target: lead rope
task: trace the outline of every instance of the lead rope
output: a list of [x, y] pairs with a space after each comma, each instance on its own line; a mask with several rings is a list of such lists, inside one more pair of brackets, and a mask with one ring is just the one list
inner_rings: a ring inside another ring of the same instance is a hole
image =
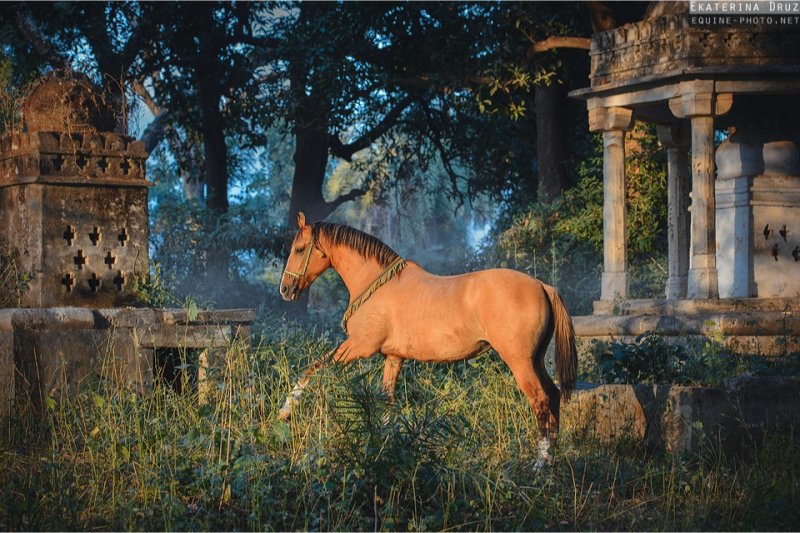
[[404, 269], [407, 263], [403, 258], [398, 256], [391, 264], [376, 277], [373, 281], [348, 307], [345, 312], [341, 321], [341, 328], [347, 334], [347, 323], [354, 313], [381, 287], [387, 283]]

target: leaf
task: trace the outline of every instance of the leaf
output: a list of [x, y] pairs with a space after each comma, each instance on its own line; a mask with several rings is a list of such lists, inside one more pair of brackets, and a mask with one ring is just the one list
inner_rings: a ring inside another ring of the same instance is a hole
[[225, 505], [229, 503], [231, 499], [231, 488], [229, 484], [226, 484], [221, 497], [220, 502], [221, 505]]
[[191, 322], [196, 320], [199, 314], [199, 310], [196, 301], [190, 300], [187, 305], [187, 320]]
[[129, 462], [130, 460], [130, 451], [129, 447], [118, 443], [117, 448], [117, 452], [123, 460], [125, 462]]
[[90, 433], [90, 436], [93, 438], [97, 438], [100, 436], [101, 432], [100, 428], [97, 426], [95, 426]]
[[277, 421], [273, 426], [273, 434], [277, 442], [281, 444], [288, 442], [290, 439], [290, 432], [289, 427], [287, 423], [281, 421]]
[[48, 396], [45, 399], [46, 404], [48, 409], [50, 410], [54, 410], [56, 406], [56, 401], [52, 398]]
[[93, 394], [93, 399], [94, 403], [97, 408], [103, 408], [105, 404], [105, 401], [103, 397], [97, 394]]

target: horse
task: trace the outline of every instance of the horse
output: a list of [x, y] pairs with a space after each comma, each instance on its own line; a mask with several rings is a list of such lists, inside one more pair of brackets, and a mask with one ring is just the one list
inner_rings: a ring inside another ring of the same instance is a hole
[[[492, 269], [452, 276], [440, 276], [429, 273], [416, 263], [402, 258], [388, 246], [375, 237], [348, 226], [323, 222], [307, 223], [302, 211], [297, 217], [298, 229], [292, 243], [280, 284], [280, 294], [285, 301], [294, 301], [329, 267], [340, 275], [350, 294], [349, 306], [341, 323], [347, 337], [336, 349], [310, 366], [287, 397], [278, 417], [286, 421], [313, 374], [322, 368], [327, 360], [342, 364], [379, 354], [385, 357], [382, 386], [390, 403], [394, 403], [396, 383], [404, 361], [409, 359], [434, 362], [453, 362], [468, 359], [494, 349], [510, 369], [518, 387], [526, 397], [536, 417], [538, 433], [536, 469], [552, 462], [552, 451], [558, 435], [561, 398], [567, 402], [576, 385], [577, 357], [572, 320], [555, 288], [518, 271], [507, 269]], [[545, 367], [545, 353], [553, 335], [555, 339], [555, 365], [561, 389], [554, 384]]]

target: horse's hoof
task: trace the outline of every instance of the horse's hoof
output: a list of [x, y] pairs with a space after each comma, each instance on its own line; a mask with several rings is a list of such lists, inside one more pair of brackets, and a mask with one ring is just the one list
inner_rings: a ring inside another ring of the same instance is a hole
[[282, 421], [288, 421], [291, 416], [291, 410], [287, 408], [283, 407], [284, 408], [281, 408], [278, 415], [278, 419]]

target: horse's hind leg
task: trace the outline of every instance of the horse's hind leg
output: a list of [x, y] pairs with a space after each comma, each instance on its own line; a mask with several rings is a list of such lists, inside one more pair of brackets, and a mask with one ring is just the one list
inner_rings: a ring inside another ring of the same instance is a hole
[[533, 362], [530, 354], [520, 353], [510, 357], [500, 352], [501, 356], [510, 368], [520, 390], [525, 394], [537, 420], [538, 437], [537, 442], [538, 457], [534, 468], [539, 469], [552, 462], [551, 449], [555, 443], [556, 436], [552, 430], [551, 421], [558, 416], [553, 417], [551, 398], [543, 388], [539, 378], [534, 371]]

